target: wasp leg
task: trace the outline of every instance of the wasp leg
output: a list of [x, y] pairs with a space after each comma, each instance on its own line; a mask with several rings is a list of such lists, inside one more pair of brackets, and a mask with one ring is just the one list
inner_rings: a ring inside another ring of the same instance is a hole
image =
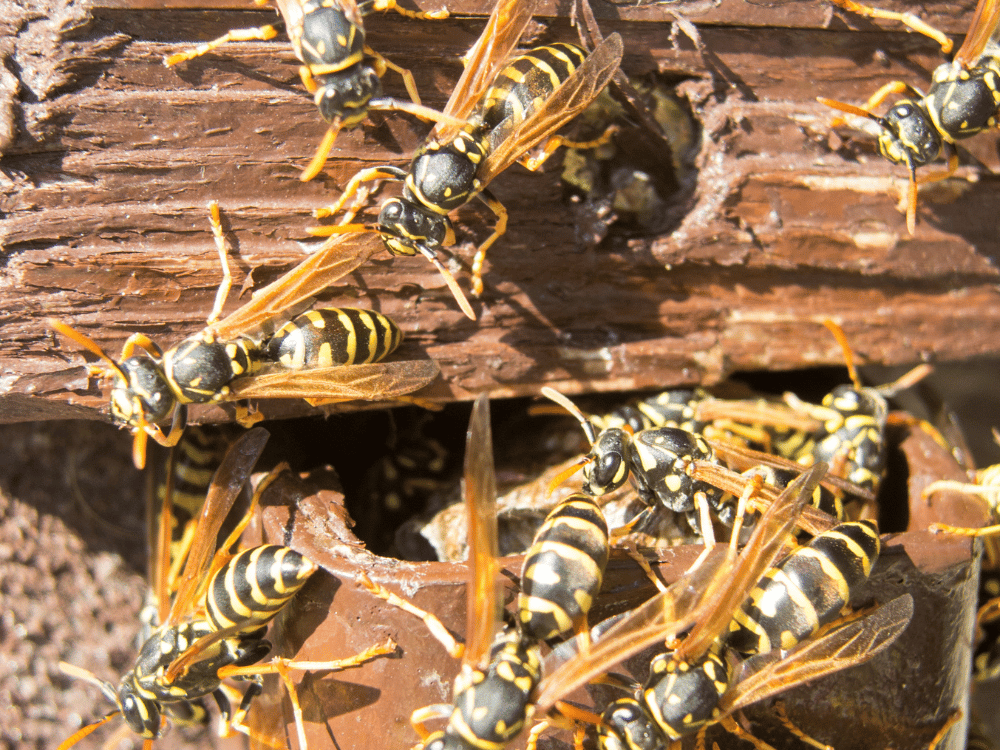
[[[776, 750], [772, 746], [761, 740], [742, 728], [731, 716], [727, 716], [717, 722], [722, 726], [730, 733], [754, 745], [757, 750]], [[703, 728], [699, 734], [705, 731]]]
[[365, 54], [371, 57], [375, 67], [375, 71], [379, 78], [383, 77], [386, 70], [392, 70], [402, 77], [408, 96], [411, 101], [418, 105], [422, 105], [416, 86], [415, 80], [410, 70], [397, 65], [392, 62], [366, 45], [364, 49]]
[[928, 485], [921, 493], [924, 499], [929, 499], [935, 492], [952, 491], [978, 496], [993, 506], [1000, 502], [1000, 485], [985, 485], [970, 483], [965, 483], [953, 480], [937, 480]]
[[588, 141], [575, 141], [556, 135], [549, 137], [538, 155], [520, 160], [521, 164], [531, 171], [537, 171], [555, 150], [562, 146], [579, 150], [595, 149], [608, 143], [611, 137], [621, 129], [616, 125], [610, 125], [599, 138]]
[[375, 0], [368, 12], [393, 10], [398, 13], [408, 18], [429, 20], [437, 20], [447, 18], [450, 12], [446, 9], [435, 11], [422, 12], [418, 11], [412, 11], [399, 7], [394, 0]]
[[784, 702], [779, 700], [775, 704], [775, 713], [780, 722], [796, 737], [803, 742], [821, 750], [834, 750], [831, 746], [820, 742], [807, 734], [790, 720], [786, 713]]
[[472, 265], [472, 273], [473, 293], [477, 298], [483, 294], [483, 286], [482, 273], [486, 252], [493, 243], [506, 232], [508, 212], [501, 202], [487, 190], [483, 190], [476, 196], [493, 211], [497, 218], [493, 233], [477, 248]]
[[[454, 710], [452, 704], [441, 704], [434, 704], [422, 707], [413, 711], [410, 718], [411, 725], [424, 742], [432, 734], [425, 725], [429, 721], [449, 718]], [[415, 747], [424, 747], [424, 743], [422, 742]]]
[[[292, 706], [300, 748], [307, 747], [301, 706], [296, 687], [290, 676], [291, 670], [324, 671], [340, 671], [358, 666], [379, 656], [395, 652], [397, 645], [389, 638], [384, 645], [372, 647], [361, 653], [341, 660], [323, 661], [301, 661], [280, 657], [273, 659], [270, 663], [245, 666], [231, 666], [222, 668], [217, 672], [220, 679], [232, 677], [259, 677], [266, 674], [278, 674], [287, 689]], [[236, 716], [241, 726], [249, 703], [245, 698]], [[259, 686], [254, 696], [261, 690]], [[252, 687], [246, 692], [251, 694]]]
[[911, 13], [896, 12], [875, 8], [857, 3], [852, 0], [831, 0], [835, 5], [864, 17], [898, 21], [912, 30], [922, 34], [939, 43], [944, 54], [949, 54], [953, 46], [951, 39], [942, 32]]
[[1000, 525], [994, 525], [977, 528], [959, 527], [946, 524], [934, 523], [929, 525], [928, 529], [934, 533], [944, 533], [971, 537], [988, 536], [1000, 534]]
[[144, 334], [136, 333], [129, 336], [123, 347], [120, 359], [123, 360], [132, 356], [136, 348], [142, 349], [156, 358], [162, 358], [162, 349]]
[[954, 709], [934, 737], [928, 747], [928, 750], [935, 750], [942, 742], [952, 727], [962, 719], [964, 713], [959, 709]]
[[188, 50], [164, 58], [164, 65], [170, 67], [179, 63], [190, 60], [203, 55], [224, 44], [233, 41], [267, 41], [276, 37], [278, 33], [277, 27], [273, 25], [268, 25], [262, 27], [231, 30], [221, 37]]
[[[357, 193], [362, 183], [379, 179], [392, 178], [404, 180], [406, 176], [406, 171], [395, 167], [385, 165], [361, 170], [350, 180], [337, 202], [328, 207], [314, 210], [313, 214], [315, 218], [324, 218], [334, 215], [339, 212], [352, 196]], [[308, 233], [318, 236], [322, 236], [327, 227], [311, 228]]]
[[361, 573], [358, 580], [368, 591], [391, 604], [421, 619], [433, 636], [437, 639], [453, 658], [460, 658], [464, 653], [464, 644], [459, 643], [436, 616], [420, 608], [377, 583], [373, 582], [366, 574]]
[[228, 262], [229, 246], [224, 236], [218, 202], [213, 200], [209, 203], [210, 221], [214, 239], [217, 249], [223, 274], [223, 278], [218, 288], [212, 310], [206, 321], [208, 325], [215, 323], [220, 317], [232, 285], [232, 277]]
[[625, 547], [625, 552], [630, 558], [638, 564], [648, 578], [660, 592], [667, 592], [667, 587], [655, 573], [644, 555], [640, 554], [634, 543], [628, 542]]

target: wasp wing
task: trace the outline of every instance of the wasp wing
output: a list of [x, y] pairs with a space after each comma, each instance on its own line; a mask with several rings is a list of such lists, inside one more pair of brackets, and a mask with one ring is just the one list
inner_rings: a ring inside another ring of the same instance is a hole
[[737, 560], [733, 572], [723, 580], [713, 595], [715, 607], [709, 617], [701, 619], [675, 651], [678, 660], [691, 663], [704, 654], [707, 650], [727, 628], [734, 614], [766, 571], [771, 567], [798, 521], [805, 505], [827, 470], [827, 464], [820, 462], [794, 480], [771, 504], [758, 522], [750, 539]]
[[496, 176], [586, 108], [607, 84], [618, 68], [623, 52], [623, 43], [617, 32], [606, 38], [567, 79], [563, 82], [539, 108], [512, 130], [510, 134], [489, 153], [478, 175], [484, 188]]
[[[749, 469], [756, 465], [766, 465], [775, 468], [797, 473], [803, 472], [803, 465], [791, 460], [774, 454], [757, 451], [727, 440], [707, 439], [710, 445], [718, 456], [742, 470]], [[827, 474], [820, 482], [829, 489], [842, 491], [869, 503], [876, 502], [876, 495], [869, 489], [838, 476]]]
[[484, 393], [475, 400], [468, 430], [464, 468], [463, 492], [468, 516], [468, 563], [471, 570], [467, 593], [467, 622], [463, 664], [480, 668], [501, 625], [502, 597], [498, 581], [499, 559], [496, 502], [496, 483], [488, 398]]
[[[499, 0], [482, 33], [465, 57], [465, 68], [444, 110], [445, 114], [463, 121], [467, 119], [469, 115], [493, 81], [501, 65], [505, 63], [516, 46], [536, 7], [538, 0]], [[440, 122], [432, 132], [432, 138], [441, 141], [450, 141], [460, 129], [454, 124]]]
[[537, 703], [539, 711], [547, 711], [560, 699], [617, 664], [659, 641], [671, 639], [695, 625], [682, 644], [685, 655], [703, 651], [729, 623], [733, 612], [741, 603], [780, 550], [786, 536], [792, 529], [806, 499], [827, 468], [821, 462], [795, 480], [763, 515], [746, 547], [738, 557], [732, 556], [728, 547], [717, 546], [701, 564], [610, 628], [592, 644], [577, 647], [579, 654], [554, 670], [540, 683]]
[[372, 232], [355, 232], [333, 236], [303, 262], [253, 295], [250, 301], [219, 322], [209, 327], [221, 340], [231, 340], [262, 325], [269, 319], [310, 298], [357, 268], [375, 253], [384, 248], [378, 235]]
[[1000, 0], [979, 0], [970, 26], [962, 45], [954, 57], [954, 62], [965, 68], [970, 68], [976, 65], [991, 42], [995, 45], [998, 25], [1000, 21]]
[[366, 364], [296, 370], [278, 369], [235, 380], [231, 387], [230, 400], [250, 398], [288, 398], [379, 401], [392, 400], [426, 386], [436, 378], [440, 371], [437, 363], [432, 360], [413, 360], [409, 361]]
[[228, 513], [250, 475], [260, 455], [269, 436], [268, 431], [258, 427], [247, 432], [236, 441], [227, 453], [214, 476], [198, 521], [196, 533], [182, 574], [179, 579], [177, 594], [166, 622], [178, 624], [192, 609], [204, 582], [206, 567], [212, 558], [218, 535]]
[[722, 715], [727, 715], [758, 701], [771, 697], [800, 684], [867, 661], [892, 644], [909, 624], [913, 614], [913, 599], [907, 593], [878, 608], [874, 613], [835, 628], [824, 636], [806, 641], [790, 651], [784, 658], [773, 660], [765, 659], [766, 665], [740, 680], [725, 693], [719, 705]]

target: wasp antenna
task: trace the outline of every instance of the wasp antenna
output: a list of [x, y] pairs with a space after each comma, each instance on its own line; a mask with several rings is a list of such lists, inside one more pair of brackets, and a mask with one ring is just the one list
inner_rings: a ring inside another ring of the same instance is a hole
[[891, 398], [901, 391], [908, 389], [926, 377], [933, 372], [934, 367], [926, 362], [916, 366], [892, 382], [875, 387], [874, 390], [886, 398]]
[[853, 353], [841, 326], [832, 319], [827, 318], [822, 320], [823, 325], [831, 332], [842, 349], [845, 362], [852, 383], [856, 389], [860, 390], [862, 387], [854, 362]]
[[119, 715], [120, 711], [116, 710], [97, 721], [81, 728], [58, 746], [57, 750], [66, 750], [79, 742], [79, 741], [88, 736], [97, 729], [110, 721], [114, 717]]
[[908, 161], [909, 175], [909, 181], [907, 189], [907, 193], [906, 222], [908, 231], [911, 236], [915, 234], [916, 213], [918, 186], [915, 171], [915, 167], [910, 159]]
[[47, 323], [52, 329], [73, 341], [97, 356], [124, 381], [128, 382], [128, 379], [118, 363], [110, 357], [92, 340], [69, 326], [54, 318], [48, 318]]
[[459, 286], [453, 275], [447, 270], [433, 251], [428, 248], [421, 246], [421, 253], [430, 260], [442, 276], [462, 311], [469, 319], [475, 321], [476, 317], [466, 296]]
[[589, 456], [583, 456], [566, 469], [561, 472], [549, 482], [548, 493], [550, 496], [555, 490], [558, 487], [588, 464], [593, 462], [593, 457]]
[[366, 233], [374, 233], [378, 231], [371, 227], [361, 223], [352, 223], [348, 224], [340, 224], [306, 228], [306, 232], [312, 236], [322, 237], [326, 237], [353, 232]]
[[574, 403], [565, 396], [553, 388], [545, 385], [541, 390], [542, 394], [565, 409], [581, 423], [589, 441], [593, 445], [596, 441], [597, 437], [595, 433], [593, 424]]

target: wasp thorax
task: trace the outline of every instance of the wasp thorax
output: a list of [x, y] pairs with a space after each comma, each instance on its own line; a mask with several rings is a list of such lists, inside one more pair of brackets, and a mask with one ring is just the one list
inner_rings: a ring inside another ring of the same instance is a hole
[[442, 245], [447, 235], [448, 226], [446, 217], [434, 213], [411, 201], [395, 198], [385, 202], [380, 210], [377, 227], [387, 248], [393, 255], [413, 255], [423, 247], [434, 249]]
[[410, 166], [410, 176], [406, 182], [426, 205], [434, 206], [442, 211], [449, 211], [464, 205], [479, 187], [476, 179], [480, 164], [484, 156], [481, 146], [470, 133], [462, 132], [453, 141], [441, 144], [435, 143], [429, 144], [415, 156]]
[[884, 129], [878, 140], [881, 153], [892, 162], [914, 167], [925, 165], [936, 159], [941, 150], [940, 138], [927, 113], [912, 101], [904, 100], [892, 107], [884, 118]]
[[141, 422], [155, 422], [165, 418], [169, 414], [175, 403], [175, 397], [159, 364], [146, 356], [133, 356], [122, 361], [119, 365], [128, 381], [115, 377], [111, 392], [111, 412], [115, 421], [132, 426], [139, 426]]
[[319, 87], [315, 95], [315, 102], [323, 118], [329, 122], [339, 118], [343, 127], [354, 127], [365, 117], [370, 100], [382, 95], [381, 81], [375, 71], [369, 65], [359, 62], [337, 73], [320, 75], [316, 77]]

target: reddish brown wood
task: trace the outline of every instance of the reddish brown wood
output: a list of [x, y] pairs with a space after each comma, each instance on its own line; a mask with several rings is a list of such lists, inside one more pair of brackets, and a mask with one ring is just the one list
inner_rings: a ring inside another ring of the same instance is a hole
[[[463, 319], [433, 270], [424, 260], [379, 258], [329, 291], [331, 302], [371, 305], [395, 317], [408, 336], [401, 357], [427, 354], [440, 362], [444, 378], [430, 390], [435, 399], [465, 398], [486, 388], [498, 396], [534, 393], [546, 382], [571, 392], [717, 382], [736, 370], [777, 369], [841, 362], [841, 352], [816, 319], [837, 316], [860, 355], [884, 363], [963, 358], [1000, 351], [1000, 310], [995, 223], [1000, 192], [990, 173], [998, 164], [995, 135], [972, 139], [958, 177], [922, 192], [917, 235], [910, 238], [895, 203], [905, 172], [880, 158], [869, 135], [843, 141], [828, 128], [831, 113], [813, 100], [817, 94], [856, 102], [893, 77], [923, 85], [942, 58], [935, 43], [887, 24], [852, 18], [818, 3], [748, 3], [726, 0], [712, 5], [595, 5], [603, 31], [619, 30], [627, 42], [625, 72], [688, 79], [680, 88], [704, 128], [697, 158], [697, 187], [673, 233], [647, 240], [612, 237], [596, 248], [576, 245], [571, 208], [563, 202], [555, 165], [536, 175], [514, 166], [492, 185], [511, 213], [511, 228], [490, 254], [478, 322]], [[84, 381], [80, 352], [45, 329], [45, 317], [57, 315], [115, 353], [129, 333], [141, 331], [168, 345], [201, 328], [219, 278], [205, 205], [219, 199], [236, 246], [237, 283], [248, 273], [261, 286], [300, 259], [312, 208], [328, 202], [359, 167], [385, 162], [404, 163], [427, 128], [406, 117], [381, 118], [341, 137], [325, 175], [308, 185], [296, 179], [325, 129], [297, 79], [296, 62], [287, 41], [237, 44], [172, 70], [161, 66], [162, 55], [234, 28], [268, 23], [272, 11], [228, 10], [241, 3], [104, 2], [90, 8], [53, 1], [33, 11], [4, 3], [6, 69], [0, 82], [0, 125], [3, 268], [0, 278], [0, 420], [100, 415], [107, 398]], [[426, 104], [441, 107], [460, 71], [459, 57], [479, 34], [480, 19], [416, 23], [391, 14], [368, 19], [371, 46], [413, 71]], [[490, 212], [473, 207], [458, 213], [459, 258], [471, 259], [471, 242], [487, 235]], [[928, 4], [926, 18], [960, 37], [973, 6]], [[676, 10], [698, 24], [705, 55], [681, 35], [675, 51], [668, 26]], [[560, 19], [541, 18], [538, 40], [576, 39], [560, 4]], [[486, 14], [490, 4], [470, 1], [450, 6], [456, 14]], [[306, 406], [285, 404], [265, 414], [301, 413]], [[387, 90], [402, 96], [400, 80], [388, 75]]]

